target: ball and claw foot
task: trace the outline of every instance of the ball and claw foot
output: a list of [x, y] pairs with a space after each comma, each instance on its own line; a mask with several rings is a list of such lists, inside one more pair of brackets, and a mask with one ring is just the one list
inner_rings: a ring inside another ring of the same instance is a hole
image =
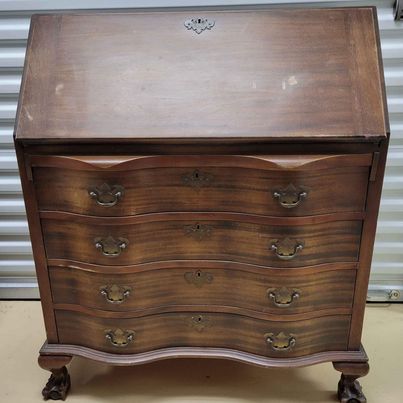
[[66, 367], [64, 367], [57, 369], [52, 370], [52, 374], [49, 379], [46, 385], [42, 391], [42, 393], [44, 400], [65, 400], [68, 392], [70, 388], [70, 375], [69, 375]]
[[365, 395], [363, 394], [361, 386], [355, 376], [350, 376], [342, 374], [340, 380], [338, 384], [338, 398], [340, 401], [340, 403], [366, 403], [367, 401]]

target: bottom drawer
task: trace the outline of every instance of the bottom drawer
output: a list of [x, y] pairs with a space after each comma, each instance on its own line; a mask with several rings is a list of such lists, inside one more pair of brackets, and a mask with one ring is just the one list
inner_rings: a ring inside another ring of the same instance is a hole
[[234, 314], [228, 314], [204, 312], [190, 313], [169, 313], [152, 315], [138, 318], [120, 319], [100, 318], [66, 310], [56, 310], [56, 318], [60, 343], [79, 345], [107, 352], [122, 354], [136, 353], [171, 347], [213, 347], [233, 349], [271, 357], [297, 357], [325, 351], [346, 350], [350, 323], [350, 315], [337, 315], [297, 321], [267, 321]]

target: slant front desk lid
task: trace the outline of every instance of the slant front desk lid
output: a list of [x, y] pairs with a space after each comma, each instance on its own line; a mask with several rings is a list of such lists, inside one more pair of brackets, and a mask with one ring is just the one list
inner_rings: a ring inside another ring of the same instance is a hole
[[34, 15], [32, 19], [16, 131], [17, 140], [77, 141], [101, 139], [127, 140], [156, 139], [212, 139], [275, 140], [302, 139], [375, 141], [385, 137], [387, 133], [382, 85], [379, 46], [375, 32], [376, 12], [374, 8], [341, 8], [335, 9], [240, 11], [196, 11], [156, 13]]

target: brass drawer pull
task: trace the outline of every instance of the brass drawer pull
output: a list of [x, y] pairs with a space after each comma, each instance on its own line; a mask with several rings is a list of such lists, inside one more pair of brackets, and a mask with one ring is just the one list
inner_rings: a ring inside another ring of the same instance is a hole
[[296, 300], [300, 297], [300, 291], [298, 290], [291, 290], [285, 287], [275, 289], [273, 288], [267, 290], [268, 296], [272, 301], [275, 306], [280, 307], [287, 307], [289, 306]]
[[111, 236], [104, 238], [95, 238], [95, 247], [101, 250], [104, 255], [110, 257], [116, 257], [120, 255], [122, 251], [126, 248], [128, 244], [128, 240], [123, 238], [119, 238], [116, 240]]
[[95, 199], [96, 203], [101, 206], [106, 207], [111, 207], [115, 206], [122, 197], [124, 193], [124, 188], [119, 185], [115, 185], [111, 186], [105, 183], [100, 186], [89, 190], [89, 194], [91, 198]]
[[105, 330], [105, 336], [106, 340], [110, 342], [114, 347], [126, 347], [133, 341], [135, 336], [135, 332], [131, 330], [123, 330], [119, 328], [118, 328], [114, 330], [108, 329], [110, 330]]
[[283, 332], [278, 333], [280, 334], [275, 335], [272, 333], [268, 333], [265, 335], [266, 341], [271, 348], [273, 350], [279, 352], [287, 352], [291, 350], [296, 344], [296, 340], [295, 336], [291, 334], [287, 335]]
[[115, 285], [117, 284], [113, 284], [109, 286], [108, 285], [102, 286], [100, 289], [100, 294], [104, 296], [107, 302], [114, 304], [120, 304], [124, 302], [126, 298], [130, 295], [131, 291], [130, 287]]
[[307, 196], [307, 191], [303, 190], [298, 190], [293, 184], [289, 184], [286, 188], [278, 190], [273, 192], [273, 197], [278, 200], [280, 205], [285, 208], [293, 208], [298, 206]]
[[270, 249], [275, 252], [277, 257], [282, 260], [290, 260], [296, 257], [296, 256], [304, 247], [303, 242], [299, 241], [290, 238], [286, 238], [282, 240], [275, 240], [271, 242]]

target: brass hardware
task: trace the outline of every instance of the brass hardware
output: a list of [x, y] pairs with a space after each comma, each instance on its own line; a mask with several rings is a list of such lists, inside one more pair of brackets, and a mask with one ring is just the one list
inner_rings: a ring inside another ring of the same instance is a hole
[[273, 304], [278, 307], [287, 307], [289, 306], [296, 300], [300, 297], [300, 291], [298, 290], [293, 289], [291, 290], [285, 287], [280, 287], [282, 288], [276, 288], [278, 289], [272, 288], [267, 290], [268, 297], [272, 300]]
[[133, 341], [135, 336], [135, 332], [131, 330], [123, 330], [119, 328], [115, 329], [117, 330], [105, 330], [105, 338], [115, 347], [126, 347]]
[[104, 207], [110, 207], [115, 206], [122, 197], [124, 193], [124, 188], [119, 185], [115, 185], [111, 186], [105, 183], [102, 184], [102, 185], [89, 190], [89, 194], [91, 198], [95, 199], [97, 204]]
[[215, 20], [209, 20], [206, 18], [192, 18], [190, 19], [189, 19], [184, 22], [184, 26], [189, 30], [192, 30], [199, 34], [205, 30], [211, 30], [215, 24]]
[[109, 286], [107, 285], [100, 287], [100, 294], [104, 296], [107, 302], [114, 304], [120, 304], [124, 302], [126, 298], [130, 295], [131, 291], [131, 288], [126, 286], [121, 286], [114, 284], [113, 284]]
[[192, 316], [189, 321], [189, 326], [196, 330], [196, 331], [201, 332], [207, 327], [210, 327], [211, 325], [210, 320], [207, 318], [201, 315], [196, 315], [198, 316]]
[[285, 208], [292, 208], [296, 207], [307, 197], [308, 193], [307, 191], [302, 189], [297, 189], [291, 182], [286, 188], [277, 190], [273, 192], [273, 197], [278, 200], [281, 206]]
[[213, 179], [213, 175], [209, 174], [210, 173], [203, 172], [197, 169], [196, 168], [193, 172], [189, 173], [186, 174], [182, 176], [182, 182], [186, 185], [196, 189], [199, 189], [203, 187], [209, 187]]
[[193, 225], [186, 225], [184, 228], [185, 234], [191, 236], [197, 240], [200, 241], [210, 236], [212, 231], [212, 227], [208, 225], [204, 225], [199, 223], [197, 223]]
[[211, 283], [213, 280], [213, 276], [211, 273], [205, 272], [200, 271], [202, 270], [198, 270], [194, 272], [186, 272], [184, 275], [185, 280], [190, 284], [192, 284], [197, 287], [200, 287], [207, 283]]
[[124, 238], [119, 238], [118, 237], [116, 241], [111, 235], [105, 238], [97, 238], [94, 240], [96, 248], [101, 250], [104, 255], [110, 257], [116, 257], [121, 254], [122, 250], [126, 248], [128, 244], [128, 240]]
[[296, 340], [295, 336], [291, 334], [287, 335], [283, 332], [278, 333], [280, 334], [275, 335], [272, 333], [268, 333], [264, 336], [266, 340], [266, 341], [271, 348], [273, 350], [279, 352], [287, 352], [291, 350], [296, 344]]
[[290, 260], [296, 257], [296, 256], [304, 247], [304, 243], [287, 237], [282, 240], [275, 240], [271, 241], [270, 249], [274, 251], [277, 257], [282, 260]]

